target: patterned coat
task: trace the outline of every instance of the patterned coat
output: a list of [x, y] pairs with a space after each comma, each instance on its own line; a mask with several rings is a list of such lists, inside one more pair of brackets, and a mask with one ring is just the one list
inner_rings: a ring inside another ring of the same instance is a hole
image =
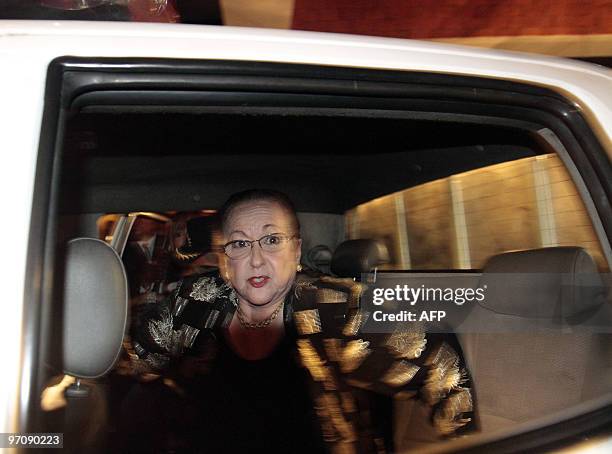
[[[384, 451], [385, 443], [375, 429], [370, 404], [372, 395], [384, 395], [399, 399], [416, 399], [429, 410], [429, 426], [442, 438], [473, 428], [473, 402], [468, 375], [464, 368], [453, 337], [428, 334], [400, 326], [391, 334], [364, 334], [360, 329], [367, 315], [360, 307], [360, 298], [365, 286], [352, 280], [329, 277], [309, 278], [299, 275], [292, 292], [287, 296], [283, 317], [287, 333], [295, 338], [296, 349], [301, 363], [308, 371], [311, 378], [312, 398], [324, 438], [331, 452], [363, 452]], [[132, 341], [134, 363], [139, 370], [162, 371], [185, 354], [192, 354], [211, 361], [199, 361], [199, 373], [205, 373], [209, 364], [213, 364], [219, 331], [229, 326], [238, 303], [236, 293], [215, 272], [184, 279], [170, 297], [161, 304], [145, 305], [135, 317]]]

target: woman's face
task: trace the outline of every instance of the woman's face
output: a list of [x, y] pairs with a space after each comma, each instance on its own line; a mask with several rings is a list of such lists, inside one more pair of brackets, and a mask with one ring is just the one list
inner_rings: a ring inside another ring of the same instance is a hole
[[182, 247], [186, 243], [187, 237], [187, 229], [186, 222], [182, 221], [178, 221], [174, 227], [173, 236], [173, 243], [175, 248], [178, 249]]
[[[273, 252], [264, 252], [256, 241], [245, 256], [237, 259], [231, 259], [225, 256], [225, 264], [229, 281], [241, 300], [252, 305], [261, 306], [282, 300], [288, 292], [294, 281], [301, 254], [301, 239], [291, 239], [280, 250]], [[266, 235], [277, 233], [282, 233], [290, 236], [295, 234], [292, 227], [290, 216], [282, 206], [275, 202], [265, 201], [253, 201], [237, 205], [232, 211], [223, 229], [224, 243], [237, 240], [257, 240]]]

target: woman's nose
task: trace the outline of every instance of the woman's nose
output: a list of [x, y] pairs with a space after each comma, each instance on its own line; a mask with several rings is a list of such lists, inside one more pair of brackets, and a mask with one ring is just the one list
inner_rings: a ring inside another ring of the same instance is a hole
[[250, 258], [250, 262], [251, 266], [256, 268], [257, 267], [262, 266], [264, 263], [263, 251], [259, 243], [256, 242], [252, 244]]

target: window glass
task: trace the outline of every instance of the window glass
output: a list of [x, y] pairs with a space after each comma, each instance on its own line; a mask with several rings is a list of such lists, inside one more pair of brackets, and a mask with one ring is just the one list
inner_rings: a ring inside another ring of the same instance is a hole
[[546, 154], [484, 167], [420, 185], [361, 204], [345, 213], [348, 238], [380, 238], [389, 246], [391, 261], [387, 269], [481, 269], [490, 256], [511, 250], [558, 246], [579, 246], [585, 248], [593, 257], [602, 271], [608, 269], [598, 240], [584, 205], [571, 178], [557, 154]]

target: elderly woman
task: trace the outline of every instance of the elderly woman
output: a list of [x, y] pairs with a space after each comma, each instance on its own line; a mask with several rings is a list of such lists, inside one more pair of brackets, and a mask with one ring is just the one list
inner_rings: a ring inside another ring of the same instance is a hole
[[[372, 417], [377, 413], [371, 406], [373, 393], [416, 399], [428, 410], [426, 423], [441, 436], [451, 435], [470, 421], [471, 398], [456, 350], [443, 339], [426, 338], [425, 334], [399, 331], [391, 335], [366, 336], [359, 331], [363, 315], [358, 308], [362, 286], [350, 280], [327, 277], [306, 279], [300, 275], [300, 226], [292, 203], [283, 193], [267, 190], [251, 190], [232, 195], [219, 212], [225, 251], [219, 272], [185, 278], [165, 304], [155, 306], [135, 324], [134, 348], [141, 360], [157, 371], [166, 368], [180, 371], [174, 377], [192, 405], [184, 414], [190, 415], [181, 423], [185, 433], [197, 434], [197, 445], [211, 452], [317, 452], [325, 450], [336, 452], [372, 452], [391, 447], [389, 437], [385, 441]], [[335, 308], [339, 306], [349, 316], [340, 324]]]

